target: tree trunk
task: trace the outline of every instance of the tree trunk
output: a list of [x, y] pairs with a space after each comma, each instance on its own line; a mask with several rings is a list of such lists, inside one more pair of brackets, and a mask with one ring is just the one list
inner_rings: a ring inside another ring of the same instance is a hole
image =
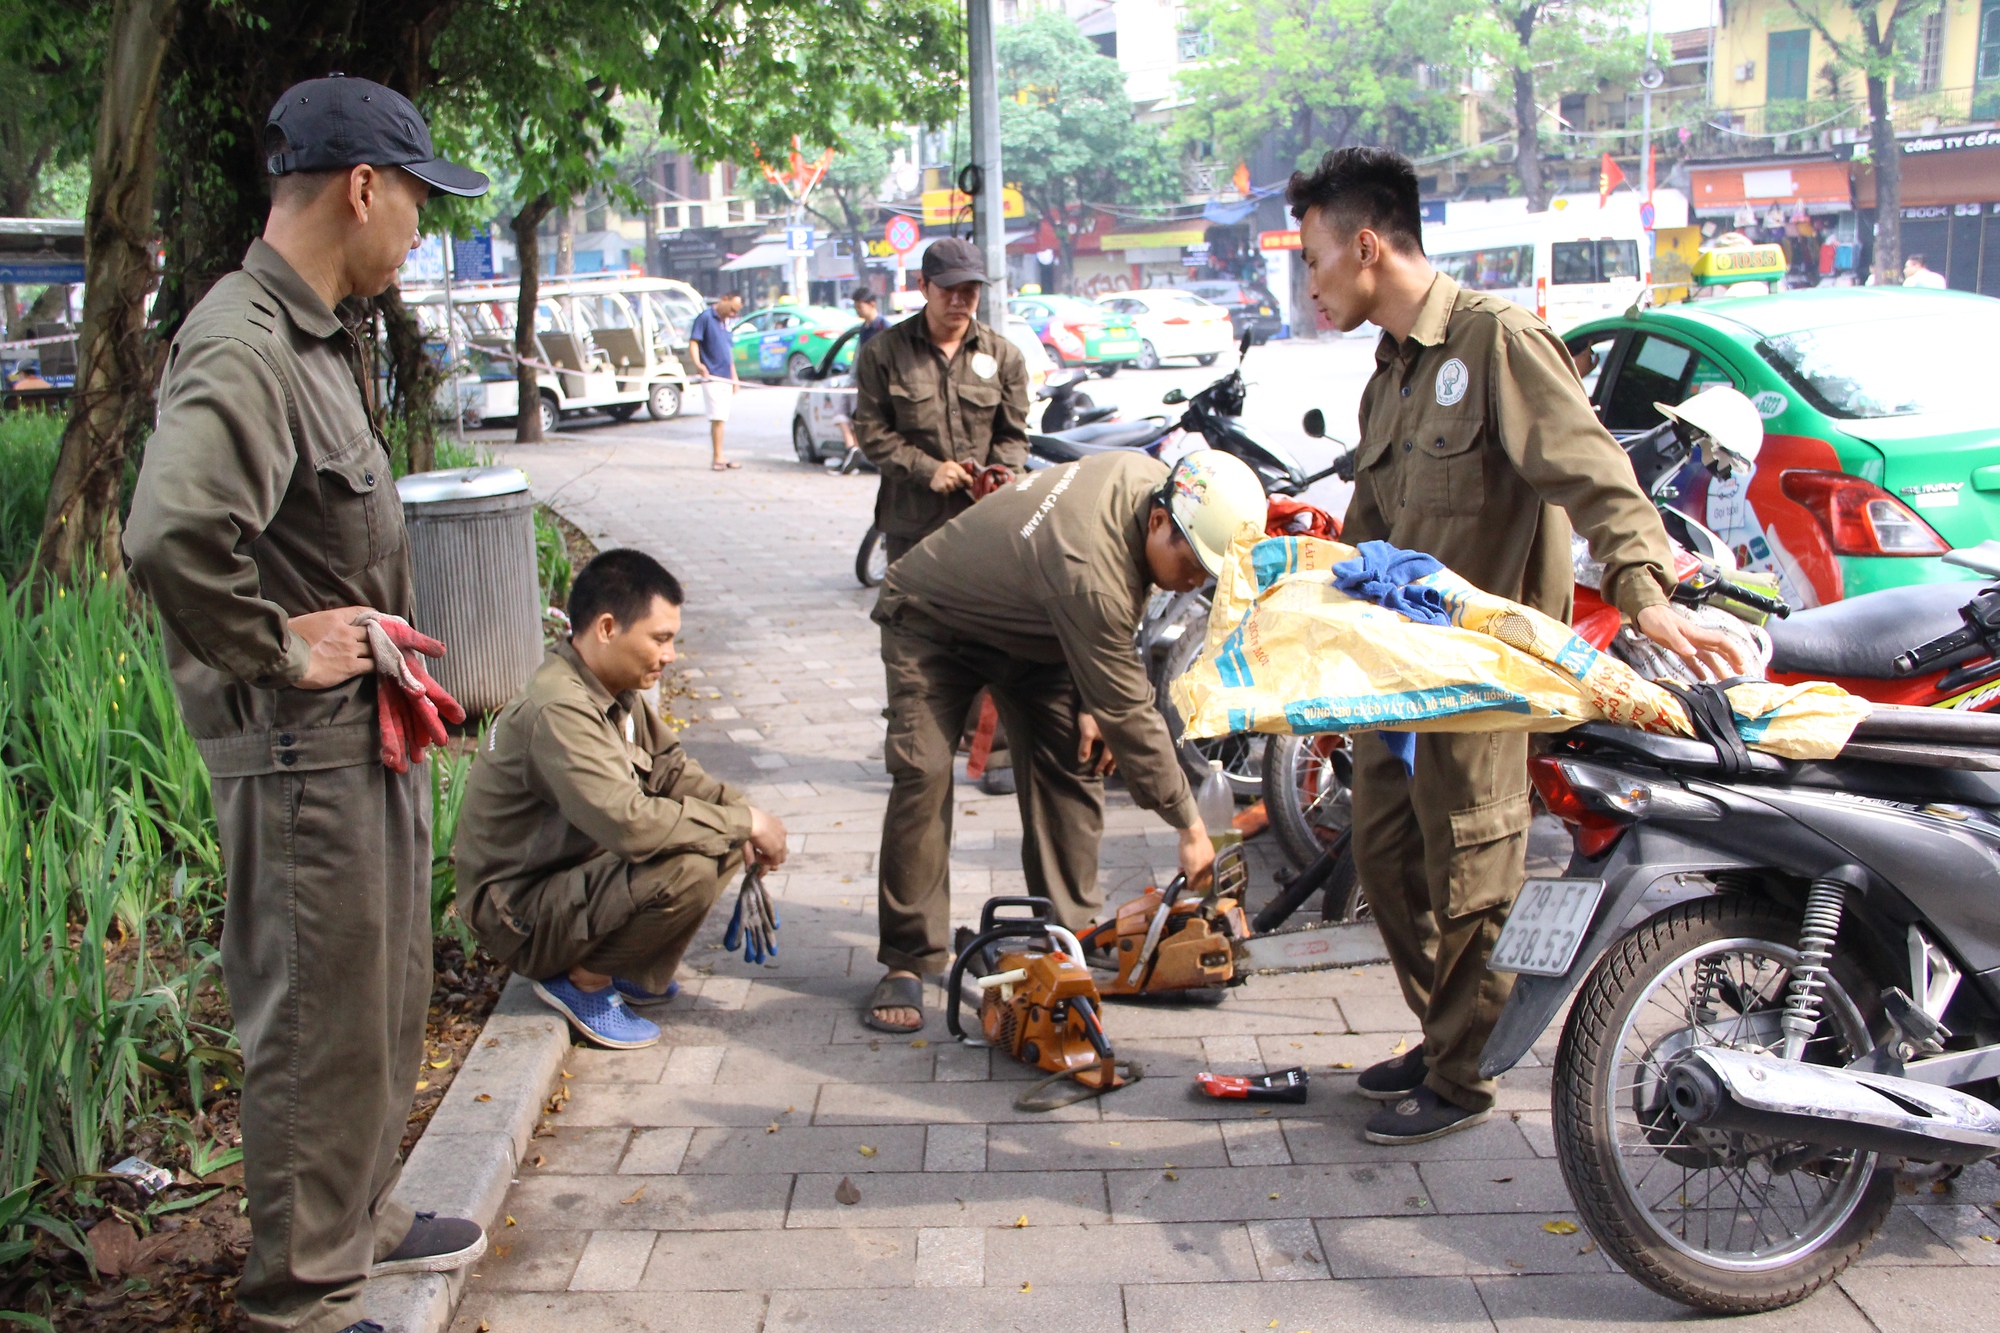
[[1888, 107], [1888, 90], [1884, 80], [1872, 74], [1865, 80], [1871, 117], [1871, 153], [1876, 202], [1872, 265], [1876, 285], [1900, 285], [1903, 280], [1900, 234], [1900, 153]]
[[1517, 131], [1517, 170], [1531, 213], [1547, 211], [1551, 195], [1544, 180], [1540, 158], [1538, 132], [1539, 110], [1536, 104], [1534, 75], [1531, 69], [1520, 68], [1513, 71], [1514, 108]]
[[435, 399], [445, 378], [425, 350], [423, 329], [401, 297], [399, 285], [393, 283], [373, 300], [385, 327], [391, 389], [390, 409], [401, 425], [407, 449], [408, 467], [411, 473], [433, 470], [436, 465]]
[[154, 277], [150, 244], [153, 237], [157, 117], [162, 71], [178, 0], [117, 0], [112, 16], [86, 214], [86, 285], [75, 392], [47, 504], [37, 559], [38, 574], [49, 580], [71, 581], [92, 565], [111, 574], [121, 571], [119, 501], [126, 463], [151, 423], [152, 362], [145, 336], [145, 302]]
[[512, 224], [520, 265], [515, 351], [517, 356], [517, 400], [516, 443], [538, 443], [542, 441], [537, 370], [528, 360], [540, 356], [535, 334], [535, 313], [538, 302], [539, 264], [538, 227], [551, 210], [552, 198], [545, 192], [518, 211]]

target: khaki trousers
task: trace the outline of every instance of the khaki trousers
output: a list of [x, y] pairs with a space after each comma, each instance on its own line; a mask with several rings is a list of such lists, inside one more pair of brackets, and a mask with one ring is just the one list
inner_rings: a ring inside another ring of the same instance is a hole
[[430, 918], [431, 792], [427, 766], [399, 776], [373, 764], [212, 780], [227, 881], [221, 964], [245, 1064], [240, 1122], [252, 1243], [235, 1297], [253, 1329], [332, 1333], [363, 1317], [355, 1304], [373, 1262], [399, 1245], [413, 1220], [411, 1209], [390, 1197], [401, 1169], [399, 1150], [420, 1069], [432, 973]]
[[490, 895], [482, 895], [473, 926], [487, 950], [533, 980], [562, 975], [576, 967], [630, 981], [651, 992], [665, 992], [685, 953], [721, 892], [743, 869], [742, 851], [734, 848], [723, 858], [693, 853], [666, 855], [635, 863], [604, 852], [529, 889], [513, 894], [507, 908], [511, 921], [500, 921]]
[[1392, 958], [1407, 1004], [1422, 1023], [1428, 1087], [1446, 1100], [1474, 1112], [1491, 1107], [1496, 1084], [1478, 1076], [1479, 1056], [1512, 989], [1513, 976], [1488, 971], [1487, 960], [1522, 884], [1530, 809], [1527, 791], [1527, 736], [1521, 733], [1418, 733], [1413, 778], [1374, 733], [1354, 738], [1353, 845], [1362, 888]]
[[893, 782], [885, 817], [878, 876], [879, 961], [888, 967], [933, 975], [944, 971], [949, 960], [950, 891], [948, 870], [954, 810], [955, 754], [969, 708], [981, 687], [989, 688], [1008, 736], [1023, 830], [1022, 859], [1028, 894], [1051, 899], [1059, 923], [1075, 931], [1088, 925], [1103, 903], [1097, 879], [1104, 801], [1103, 781], [1078, 762], [1080, 700], [1066, 663], [1031, 662], [985, 645], [957, 640], [948, 643], [885, 627], [881, 632], [889, 717], [883, 757]]

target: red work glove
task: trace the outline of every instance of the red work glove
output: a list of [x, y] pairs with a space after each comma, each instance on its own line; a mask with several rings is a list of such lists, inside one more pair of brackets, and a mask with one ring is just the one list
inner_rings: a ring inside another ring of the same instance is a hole
[[979, 500], [1013, 483], [1017, 478], [1015, 473], [1003, 464], [991, 463], [975, 473], [970, 490], [974, 499]]
[[1274, 495], [1268, 498], [1267, 536], [1307, 536], [1330, 540], [1339, 537], [1341, 528], [1339, 521], [1323, 510], [1290, 497]]
[[423, 762], [427, 747], [444, 745], [448, 738], [444, 723], [462, 723], [466, 716], [462, 707], [428, 674], [421, 657], [442, 657], [446, 650], [442, 643], [419, 632], [398, 617], [371, 612], [356, 618], [367, 631], [378, 674], [378, 708], [382, 761], [392, 772], [407, 773], [413, 764]]

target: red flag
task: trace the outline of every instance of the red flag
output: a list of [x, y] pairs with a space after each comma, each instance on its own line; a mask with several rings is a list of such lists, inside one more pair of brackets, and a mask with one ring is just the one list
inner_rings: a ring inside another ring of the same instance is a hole
[[1655, 146], [1649, 141], [1647, 147], [1646, 170], [1646, 201], [1651, 202], [1656, 186], [1656, 155]]
[[1604, 206], [1611, 192], [1626, 179], [1622, 170], [1610, 154], [1606, 153], [1601, 158], [1599, 187], [1600, 195], [1600, 209]]
[[1249, 170], [1246, 162], [1239, 162], [1232, 176], [1232, 183], [1238, 193], [1244, 195], [1249, 194], [1251, 189]]

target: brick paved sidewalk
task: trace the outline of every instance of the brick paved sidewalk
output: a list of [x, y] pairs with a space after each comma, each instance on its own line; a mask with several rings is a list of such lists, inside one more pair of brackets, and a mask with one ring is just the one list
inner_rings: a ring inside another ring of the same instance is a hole
[[[567, 1103], [534, 1146], [453, 1328], [498, 1332], [643, 1330], [1031, 1330], [1035, 1333], [1446, 1328], [1645, 1327], [1689, 1317], [1614, 1270], [1582, 1234], [1552, 1235], [1541, 1224], [1575, 1217], [1552, 1156], [1545, 1066], [1510, 1073], [1492, 1122], [1410, 1150], [1368, 1146], [1358, 1128], [1373, 1105], [1350, 1095], [1336, 1064], [1366, 1065], [1417, 1036], [1387, 968], [1254, 980], [1215, 1008], [1113, 1004], [1106, 1022], [1119, 1053], [1144, 1063], [1143, 1083], [1046, 1116], [1012, 1111], [1024, 1069], [946, 1038], [934, 987], [927, 1030], [916, 1041], [870, 1032], [855, 1014], [875, 979], [874, 865], [887, 781], [881, 766], [882, 674], [851, 556], [868, 519], [874, 479], [825, 477], [788, 459], [748, 456], [740, 473], [710, 474], [700, 446], [608, 430], [503, 454], [602, 545], [636, 544], [663, 558], [689, 589], [682, 667], [697, 671], [688, 746], [710, 770], [748, 786], [793, 832], [793, 858], [771, 882], [783, 919], [780, 961], [754, 969], [719, 948], [727, 901], [691, 955], [686, 995], [656, 1013], [667, 1041], [648, 1052], [571, 1051]], [[2000, 1274], [2000, 1174], [1982, 1167], [1949, 1193], [1912, 1195], [1864, 1264], [1802, 1308], [1746, 1322], [1761, 1328], [1966, 1330], [1990, 1325]], [[969, 923], [988, 892], [1021, 892], [1015, 804], [960, 783], [954, 913]], [[1172, 834], [1117, 793], [1107, 817], [1104, 878], [1113, 901], [1172, 871]], [[1189, 1075], [1300, 1065], [1313, 1070], [1312, 1103], [1296, 1110], [1195, 1099]], [[858, 1204], [835, 1202], [843, 1176], [860, 1190]]]

